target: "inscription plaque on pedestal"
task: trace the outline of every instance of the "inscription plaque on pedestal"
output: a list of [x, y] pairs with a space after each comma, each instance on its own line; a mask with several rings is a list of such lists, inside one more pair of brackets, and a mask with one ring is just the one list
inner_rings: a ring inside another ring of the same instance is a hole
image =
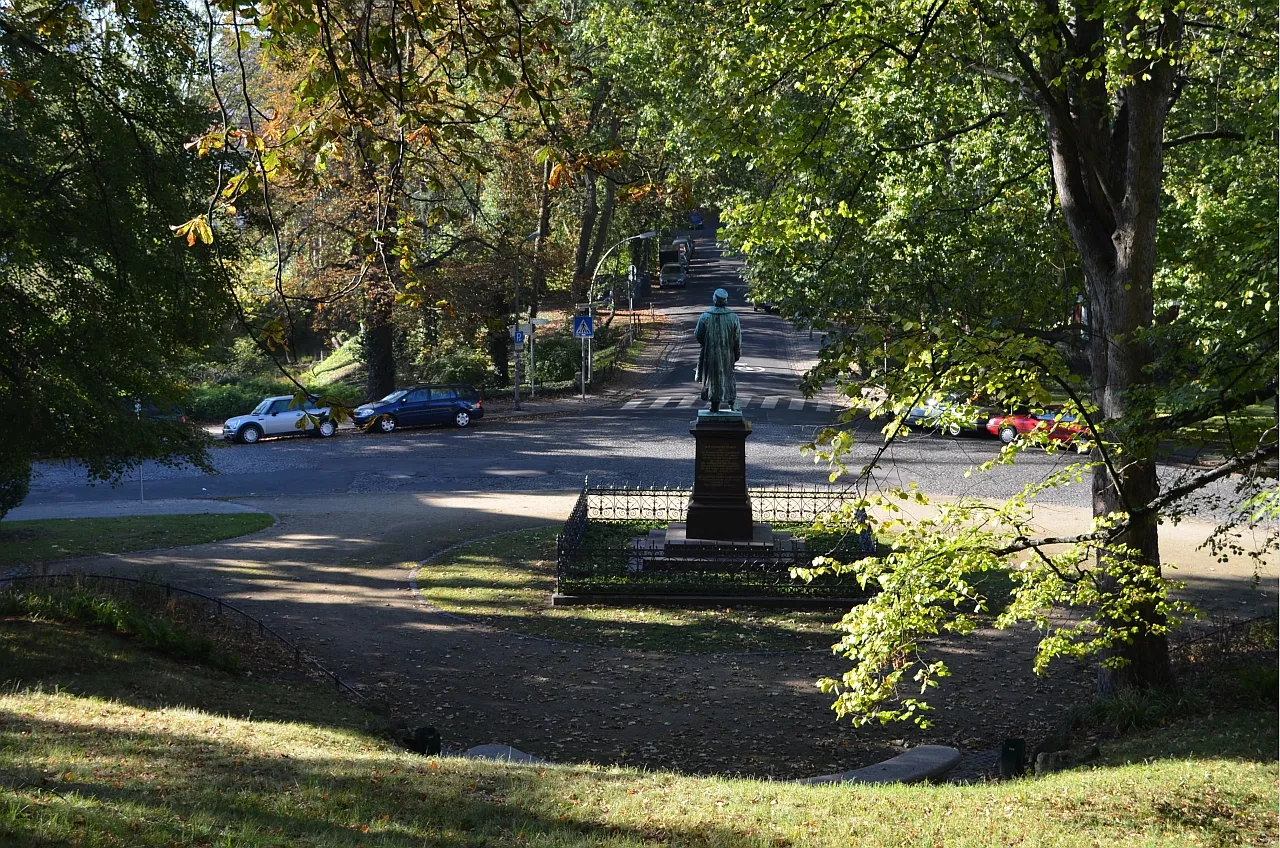
[[753, 539], [752, 512], [746, 481], [745, 441], [753, 428], [738, 414], [701, 416], [689, 432], [695, 437], [696, 449], [694, 486], [690, 499], [687, 517], [687, 538], [694, 539], [740, 541]]

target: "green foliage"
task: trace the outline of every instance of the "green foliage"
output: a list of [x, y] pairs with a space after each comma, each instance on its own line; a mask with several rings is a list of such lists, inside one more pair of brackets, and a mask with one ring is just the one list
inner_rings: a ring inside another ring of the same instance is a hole
[[7, 451], [0, 455], [0, 519], [24, 501], [29, 491], [31, 464], [29, 458], [16, 451]]
[[[0, 273], [0, 389], [7, 428], [5, 453], [81, 458], [95, 477], [113, 478], [142, 457], [205, 462], [205, 439], [191, 428], [134, 415], [135, 398], [164, 410], [180, 399], [180, 365], [211, 339], [227, 314], [226, 282], [205, 245], [181, 250], [170, 230], [214, 185], [219, 164], [189, 155], [183, 144], [208, 126], [207, 105], [189, 84], [196, 69], [190, 46], [199, 37], [188, 5], [174, 0], [138, 4], [17, 2], [0, 7], [0, 240], [4, 245]], [[227, 256], [235, 254], [234, 226], [225, 233]]]
[[463, 383], [478, 387], [484, 385], [493, 371], [492, 366], [487, 356], [481, 351], [460, 349], [443, 355], [427, 363], [422, 370], [422, 378], [424, 382], [444, 383]]
[[[233, 416], [248, 414], [264, 397], [296, 394], [298, 390], [295, 384], [261, 378], [250, 378], [227, 385], [198, 386], [191, 389], [188, 395], [188, 404], [192, 417], [199, 421], [221, 421]], [[363, 389], [344, 383], [308, 386], [308, 391], [318, 396], [338, 401], [349, 407], [357, 405], [364, 400]]]
[[551, 383], [571, 381], [579, 376], [582, 360], [581, 341], [572, 337], [570, 333], [561, 331], [538, 336], [536, 341], [535, 360], [536, 379], [541, 383]]

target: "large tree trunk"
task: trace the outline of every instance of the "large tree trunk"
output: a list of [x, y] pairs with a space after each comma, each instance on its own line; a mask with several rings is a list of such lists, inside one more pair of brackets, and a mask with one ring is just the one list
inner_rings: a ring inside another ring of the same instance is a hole
[[594, 243], [592, 247], [587, 265], [588, 273], [593, 273], [600, 260], [601, 256], [609, 245], [610, 230], [616, 206], [617, 187], [607, 177], [603, 177], [604, 183], [604, 203], [599, 215], [599, 222]]
[[553, 167], [552, 159], [548, 157], [545, 163], [540, 191], [538, 233], [535, 241], [532, 292], [529, 314], [530, 318], [537, 317], [540, 299], [545, 293], [546, 279], [545, 256], [545, 245], [548, 239], [550, 222], [550, 183]]
[[[1112, 107], [1101, 80], [1084, 83], [1056, 102], [1043, 102], [1055, 184], [1066, 222], [1081, 256], [1089, 298], [1092, 395], [1101, 422], [1115, 422], [1129, 414], [1131, 391], [1149, 378], [1144, 369], [1152, 355], [1140, 332], [1153, 323], [1153, 282], [1163, 166], [1163, 133], [1172, 87], [1172, 69], [1166, 61], [1141, 70]], [[1128, 528], [1098, 556], [1099, 587], [1108, 601], [1118, 598], [1122, 583], [1145, 565], [1158, 580], [1160, 561], [1157, 517], [1139, 509], [1157, 497], [1159, 486], [1152, 451], [1137, 451], [1118, 424], [1110, 424], [1105, 439], [1126, 442], [1129, 450], [1122, 458], [1100, 447], [1093, 454], [1100, 463], [1093, 476], [1093, 512], [1096, 518], [1118, 512], [1134, 515]], [[1172, 683], [1164, 618], [1150, 603], [1138, 609], [1136, 622], [1101, 613], [1101, 624], [1118, 628], [1138, 625], [1135, 632], [1108, 652], [1099, 668], [1099, 690], [1105, 694], [1122, 688], [1162, 688]], [[1087, 52], [1089, 39], [1101, 36], [1101, 23], [1081, 23], [1081, 52]]]
[[394, 301], [394, 291], [382, 268], [375, 265], [369, 269], [365, 279], [363, 317], [364, 331], [363, 346], [367, 369], [366, 384], [366, 396], [369, 401], [384, 397], [395, 390], [396, 372], [393, 348], [394, 330], [392, 320]]
[[576, 303], [585, 300], [591, 269], [587, 267], [589, 252], [598, 212], [597, 197], [597, 175], [589, 169], [585, 173], [585, 191], [578, 243], [575, 256], [573, 293]]

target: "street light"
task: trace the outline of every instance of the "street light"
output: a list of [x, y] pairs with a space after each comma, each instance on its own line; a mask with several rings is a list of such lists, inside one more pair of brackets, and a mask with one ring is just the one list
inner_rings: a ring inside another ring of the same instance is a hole
[[609, 248], [595, 265], [595, 270], [591, 274], [591, 282], [590, 286], [586, 291], [586, 302], [590, 303], [595, 301], [595, 278], [600, 276], [600, 270], [604, 265], [604, 260], [608, 258], [613, 251], [624, 245], [629, 241], [638, 241], [642, 238], [658, 238], [658, 233], [651, 228], [650, 231], [645, 233], [640, 233], [639, 236], [628, 236], [621, 241]]
[[[595, 299], [596, 280], [600, 270], [606, 260], [613, 251], [622, 245], [635, 240], [643, 240], [655, 238], [660, 234], [656, 231], [650, 231], [628, 237], [621, 240], [608, 248], [601, 257], [594, 270], [588, 289], [586, 307], [590, 315]], [[586, 366], [586, 373], [590, 373], [592, 364], [591, 357], [591, 339], [584, 339], [584, 354]], [[629, 310], [634, 305], [629, 302]], [[585, 378], [584, 380], [584, 397], [585, 395]], [[631, 289], [633, 294], [634, 285]]]
[[[520, 410], [519, 384], [520, 386], [519, 355], [522, 346], [517, 343], [514, 347], [513, 362], [513, 409]], [[521, 326], [519, 296], [521, 279], [517, 265], [517, 273], [515, 283], [515, 322], [513, 332], [513, 341]], [[521, 256], [520, 249], [525, 244], [537, 238], [542, 234], [540, 229], [528, 235], [517, 249], [517, 256]], [[533, 390], [532, 369], [532, 338], [530, 339], [531, 353], [531, 395]]]

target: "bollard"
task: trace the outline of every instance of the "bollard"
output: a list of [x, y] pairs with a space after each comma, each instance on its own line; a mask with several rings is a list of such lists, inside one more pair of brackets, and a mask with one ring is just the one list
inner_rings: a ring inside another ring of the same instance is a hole
[[1025, 769], [1025, 740], [1018, 738], [1010, 738], [1003, 741], [1000, 753], [1000, 775], [1002, 779], [1010, 779], [1022, 776]]

